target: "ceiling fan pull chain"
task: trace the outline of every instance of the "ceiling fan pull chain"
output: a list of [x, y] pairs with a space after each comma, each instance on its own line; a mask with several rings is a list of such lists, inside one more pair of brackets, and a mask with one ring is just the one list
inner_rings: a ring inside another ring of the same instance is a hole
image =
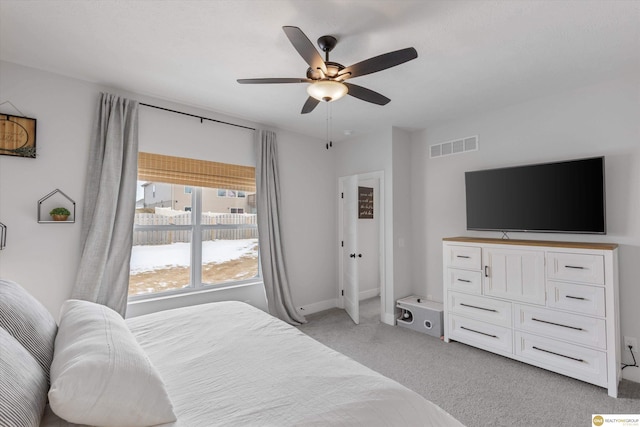
[[332, 147], [332, 110], [331, 103], [327, 103], [329, 116], [329, 147]]
[[330, 103], [327, 102], [326, 105], [326, 148], [328, 151], [329, 147], [329, 113]]

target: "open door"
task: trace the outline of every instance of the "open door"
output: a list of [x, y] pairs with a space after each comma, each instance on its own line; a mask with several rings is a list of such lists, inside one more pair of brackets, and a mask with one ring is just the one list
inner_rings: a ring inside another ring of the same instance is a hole
[[358, 177], [354, 175], [345, 178], [343, 184], [343, 232], [344, 245], [342, 250], [343, 264], [344, 308], [356, 325], [359, 324], [359, 288], [358, 265], [358, 196], [357, 192], [358, 182]]

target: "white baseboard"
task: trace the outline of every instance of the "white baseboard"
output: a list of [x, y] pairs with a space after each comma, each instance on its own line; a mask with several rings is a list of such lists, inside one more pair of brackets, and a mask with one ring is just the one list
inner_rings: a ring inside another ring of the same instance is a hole
[[335, 298], [314, 303], [299, 307], [297, 311], [303, 315], [311, 314], [330, 309], [338, 307], [338, 302], [337, 298]]
[[[339, 302], [338, 298], [335, 298], [305, 305], [297, 308], [298, 312], [304, 315], [311, 314], [326, 310], [333, 308], [339, 308]], [[359, 295], [359, 300], [363, 300], [371, 298], [378, 296], [380, 293], [379, 287], [371, 290], [361, 291]], [[392, 319], [390, 324], [394, 324], [395, 319]]]
[[375, 297], [379, 295], [380, 295], [380, 290], [379, 288], [376, 288], [368, 290], [359, 292], [359, 300], [363, 300]]
[[390, 314], [388, 313], [383, 313], [382, 318], [382, 322], [388, 325], [395, 326], [396, 324], [396, 322], [395, 313]]
[[[622, 371], [622, 378], [627, 380], [636, 382], [640, 383], [640, 368], [638, 367], [629, 367]], [[636, 358], [638, 358], [637, 355]]]

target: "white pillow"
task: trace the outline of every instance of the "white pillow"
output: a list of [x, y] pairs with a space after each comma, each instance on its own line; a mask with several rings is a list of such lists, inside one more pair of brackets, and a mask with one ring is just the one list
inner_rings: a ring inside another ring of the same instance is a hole
[[54, 413], [69, 422], [99, 426], [125, 427], [147, 426], [171, 422], [176, 420], [173, 408], [163, 382], [158, 373], [132, 334], [119, 314], [105, 306], [81, 300], [68, 300], [63, 304], [50, 374], [51, 386], [48, 394], [50, 406]]

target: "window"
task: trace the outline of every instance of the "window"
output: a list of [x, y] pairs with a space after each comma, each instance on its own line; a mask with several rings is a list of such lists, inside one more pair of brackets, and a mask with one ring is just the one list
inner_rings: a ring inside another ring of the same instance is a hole
[[245, 198], [248, 192], [244, 191], [239, 191], [228, 189], [218, 189], [217, 191], [217, 195], [218, 197], [239, 198]]
[[[258, 241], [255, 204], [249, 205], [250, 198], [234, 201], [234, 208], [229, 209], [225, 200], [220, 198], [220, 186], [239, 188], [234, 193], [241, 191], [249, 196], [255, 195], [255, 175], [254, 168], [144, 153], [139, 153], [139, 198], [143, 198], [143, 206], [136, 208], [129, 288], [129, 298], [139, 299], [163, 293], [181, 293], [248, 282], [259, 277]], [[179, 195], [178, 200], [162, 203], [145, 195], [144, 188], [157, 187], [164, 191]], [[190, 169], [199, 171], [190, 175]]]

